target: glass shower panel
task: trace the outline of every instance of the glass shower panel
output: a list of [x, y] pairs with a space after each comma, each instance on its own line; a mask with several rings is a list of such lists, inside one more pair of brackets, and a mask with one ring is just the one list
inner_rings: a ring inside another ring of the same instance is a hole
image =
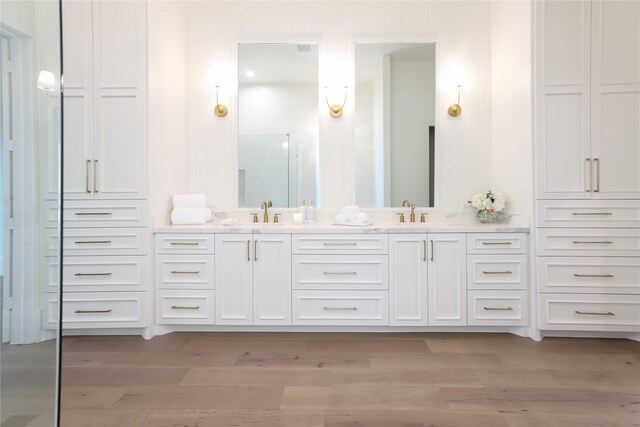
[[60, 204], [59, 189], [61, 141], [60, 46], [59, 1], [3, 0], [0, 10], [0, 69], [1, 73], [0, 98], [0, 308], [0, 425], [5, 426], [57, 426], [59, 377], [59, 316]]

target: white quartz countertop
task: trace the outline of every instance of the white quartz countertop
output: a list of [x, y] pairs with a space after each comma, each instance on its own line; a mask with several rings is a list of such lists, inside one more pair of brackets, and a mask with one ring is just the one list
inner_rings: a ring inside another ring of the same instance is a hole
[[155, 225], [154, 233], [272, 233], [295, 234], [299, 233], [310, 234], [327, 234], [348, 233], [353, 234], [364, 233], [395, 233], [458, 232], [490, 233], [499, 232], [511, 233], [516, 232], [530, 232], [529, 222], [523, 218], [511, 219], [508, 223], [496, 223], [484, 224], [474, 220], [435, 221], [423, 223], [375, 222], [366, 227], [336, 225], [329, 222], [317, 222], [298, 225], [289, 222], [273, 223], [250, 223], [242, 222], [229, 226], [220, 225], [217, 221], [202, 225]]

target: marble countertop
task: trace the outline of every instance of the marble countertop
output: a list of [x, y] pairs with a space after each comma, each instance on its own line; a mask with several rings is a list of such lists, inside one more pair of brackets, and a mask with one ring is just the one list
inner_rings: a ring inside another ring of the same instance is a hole
[[528, 233], [530, 229], [528, 218], [513, 217], [508, 223], [494, 223], [484, 224], [474, 220], [463, 220], [459, 219], [447, 221], [430, 221], [423, 223], [376, 222], [366, 227], [337, 225], [324, 221], [297, 225], [290, 222], [272, 223], [250, 223], [242, 222], [229, 226], [220, 225], [217, 221], [202, 225], [156, 225], [153, 230], [154, 233], [274, 233], [296, 234], [301, 233], [307, 234], [368, 233], [395, 233], [458, 232], [490, 233], [497, 232], [523, 232]]

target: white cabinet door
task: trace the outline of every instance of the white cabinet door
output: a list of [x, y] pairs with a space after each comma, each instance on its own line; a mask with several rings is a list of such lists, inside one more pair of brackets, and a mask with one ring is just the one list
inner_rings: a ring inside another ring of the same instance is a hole
[[254, 236], [253, 269], [253, 291], [254, 325], [291, 325], [291, 235], [266, 234]]
[[429, 325], [438, 326], [463, 326], [467, 324], [466, 267], [466, 234], [445, 233], [435, 234], [427, 234], [429, 246], [428, 287], [428, 303]]
[[593, 199], [640, 199], [640, 173], [638, 167], [640, 160], [640, 1], [594, 1], [592, 7], [592, 51], [591, 132], [594, 184]]
[[536, 104], [536, 155], [537, 161], [536, 198], [541, 199], [590, 199], [590, 130], [589, 126], [590, 40], [591, 8], [588, 1], [549, 1], [535, 2], [536, 18], [535, 66]]
[[424, 326], [428, 325], [427, 312], [427, 234], [390, 234], [389, 239], [389, 272], [390, 326]]
[[216, 267], [214, 275], [216, 292], [215, 303], [215, 312], [216, 324], [223, 325], [251, 325], [253, 321], [253, 287], [252, 234], [216, 234], [215, 239]]

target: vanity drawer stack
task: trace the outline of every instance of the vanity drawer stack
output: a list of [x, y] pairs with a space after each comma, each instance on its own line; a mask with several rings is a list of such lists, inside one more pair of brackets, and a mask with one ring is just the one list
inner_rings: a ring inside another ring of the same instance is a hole
[[155, 312], [156, 324], [169, 325], [214, 325], [214, 234], [157, 234], [155, 241]]
[[476, 326], [523, 326], [528, 325], [528, 252], [528, 239], [526, 234], [516, 233], [476, 233], [467, 235], [467, 298], [468, 324]]
[[292, 324], [297, 325], [389, 325], [388, 266], [388, 235], [379, 234], [373, 235], [328, 234], [316, 235], [292, 235]]
[[640, 201], [632, 200], [581, 201], [577, 200], [539, 200], [538, 205], [538, 258], [537, 273], [539, 284], [539, 314], [540, 330], [606, 331], [637, 332], [640, 327]]

